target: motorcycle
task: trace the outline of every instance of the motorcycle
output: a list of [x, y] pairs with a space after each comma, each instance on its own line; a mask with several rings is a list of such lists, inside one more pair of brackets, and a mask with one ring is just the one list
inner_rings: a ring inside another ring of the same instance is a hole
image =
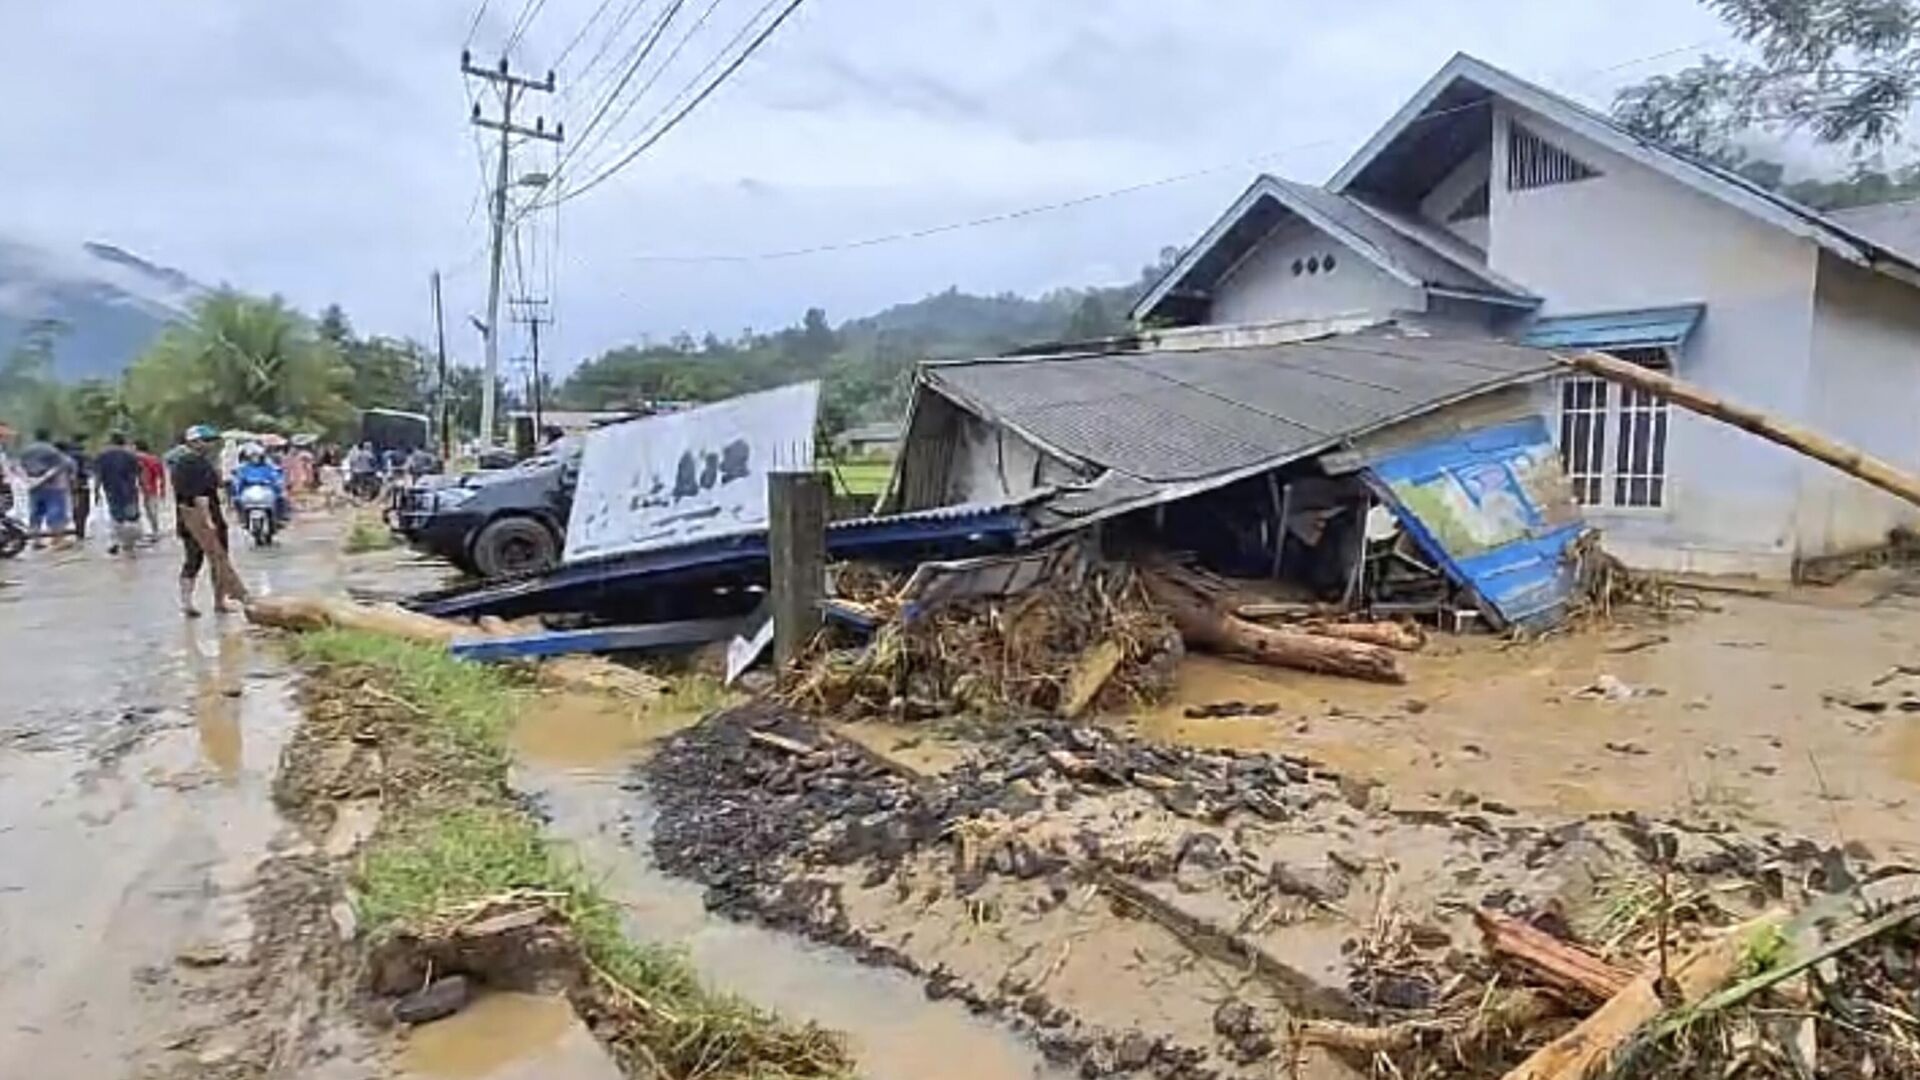
[[272, 488], [264, 484], [250, 484], [243, 487], [235, 501], [245, 528], [257, 547], [266, 547], [273, 543], [278, 524], [276, 517], [277, 499]]
[[382, 482], [378, 473], [356, 473], [349, 475], [345, 485], [346, 494], [365, 503], [379, 498], [382, 490]]
[[14, 497], [11, 486], [0, 476], [0, 560], [13, 558], [25, 551], [31, 536], [26, 527], [12, 516]]

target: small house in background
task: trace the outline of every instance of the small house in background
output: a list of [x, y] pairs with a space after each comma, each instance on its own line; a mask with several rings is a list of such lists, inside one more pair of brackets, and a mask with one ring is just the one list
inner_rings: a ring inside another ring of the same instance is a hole
[[833, 447], [838, 456], [849, 458], [872, 457], [893, 458], [899, 451], [902, 435], [901, 425], [891, 422], [879, 422], [850, 427], [833, 437]]
[[[1140, 301], [1133, 315], [1147, 325], [1234, 328], [1265, 323], [1354, 317], [1417, 320], [1447, 335], [1478, 335], [1566, 350], [1599, 350], [1673, 375], [1734, 401], [1796, 420], [1894, 463], [1920, 469], [1920, 268], [1912, 208], [1820, 214], [1726, 171], [1651, 145], [1600, 114], [1471, 57], [1456, 56], [1322, 187], [1261, 176]], [[1676, 410], [1643, 392], [1577, 374], [1539, 381], [1533, 389], [1579, 504], [1621, 559], [1651, 569], [1786, 577], [1800, 562], [1882, 544], [1891, 528], [1915, 523], [1914, 508], [1849, 477], [1722, 424]]]
[[1158, 334], [1151, 349], [1123, 344], [1083, 351], [924, 364], [918, 373], [904, 442], [881, 510], [908, 513], [945, 507], [1020, 504], [1035, 538], [1097, 530], [1109, 554], [1138, 557], [1178, 553], [1221, 575], [1269, 581], [1272, 595], [1312, 606], [1438, 617], [1476, 610], [1494, 627], [1550, 625], [1563, 613], [1575, 581], [1574, 544], [1585, 531], [1531, 386], [1558, 373], [1558, 362], [1545, 351], [1480, 338], [1456, 339], [1385, 323], [1344, 335], [1313, 327], [1294, 340], [1275, 330], [1256, 343], [1210, 331]]

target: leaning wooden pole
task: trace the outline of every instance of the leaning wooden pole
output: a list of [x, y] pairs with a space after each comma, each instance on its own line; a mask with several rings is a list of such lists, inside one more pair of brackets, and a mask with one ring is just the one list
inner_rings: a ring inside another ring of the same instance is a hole
[[1589, 352], [1560, 357], [1564, 364], [1577, 370], [1647, 391], [1691, 411], [1721, 421], [1815, 459], [1920, 507], [1920, 477], [1857, 449], [1802, 426], [1723, 399], [1699, 387], [1609, 355]]

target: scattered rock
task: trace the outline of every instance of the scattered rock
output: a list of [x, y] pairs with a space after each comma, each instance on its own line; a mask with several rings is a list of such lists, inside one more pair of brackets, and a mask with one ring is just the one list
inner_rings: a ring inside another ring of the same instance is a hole
[[215, 943], [199, 943], [182, 950], [176, 954], [176, 961], [184, 966], [192, 968], [205, 968], [218, 966], [229, 962], [229, 953], [225, 947]]

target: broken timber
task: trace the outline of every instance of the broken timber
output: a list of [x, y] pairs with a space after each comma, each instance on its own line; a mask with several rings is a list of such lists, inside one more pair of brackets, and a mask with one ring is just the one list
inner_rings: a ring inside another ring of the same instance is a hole
[[1482, 908], [1475, 911], [1475, 921], [1483, 935], [1488, 950], [1495, 955], [1509, 958], [1524, 966], [1547, 983], [1562, 990], [1578, 990], [1600, 1001], [1610, 1000], [1627, 987], [1634, 975], [1577, 946], [1569, 944], [1511, 916]]
[[1394, 653], [1383, 646], [1296, 630], [1272, 628], [1256, 624], [1234, 614], [1239, 607], [1232, 596], [1223, 595], [1208, 577], [1180, 567], [1165, 565], [1149, 568], [1142, 578], [1154, 600], [1165, 609], [1185, 640], [1196, 647], [1238, 655], [1269, 665], [1388, 683], [1405, 682]]
[[1692, 384], [1604, 354], [1588, 352], [1562, 357], [1563, 362], [1576, 370], [1644, 390], [1707, 417], [1721, 421], [1822, 462], [1915, 505], [1920, 505], [1920, 478], [1885, 461], [1798, 424], [1726, 400]]

